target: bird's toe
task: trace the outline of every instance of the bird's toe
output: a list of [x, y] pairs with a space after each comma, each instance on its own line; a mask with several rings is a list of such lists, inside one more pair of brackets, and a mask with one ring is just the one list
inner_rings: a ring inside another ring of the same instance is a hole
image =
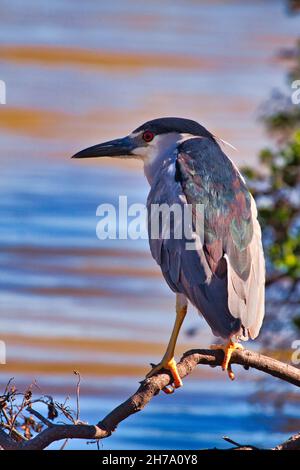
[[180, 388], [183, 384], [178, 371], [177, 364], [174, 358], [174, 357], [169, 359], [163, 360], [157, 365], [153, 367], [151, 371], [149, 371], [145, 378], [149, 378], [164, 370], [168, 370], [171, 374], [173, 379], [173, 381], [170, 387], [164, 387], [163, 391], [168, 394], [173, 393], [175, 388]]
[[227, 372], [230, 379], [234, 380], [235, 376], [232, 370], [230, 363], [231, 357], [234, 351], [237, 350], [242, 350], [244, 349], [242, 345], [240, 343], [234, 342], [231, 340], [226, 344], [217, 344], [211, 345], [211, 349], [217, 350], [222, 349], [224, 353], [224, 358], [222, 364], [222, 369]]

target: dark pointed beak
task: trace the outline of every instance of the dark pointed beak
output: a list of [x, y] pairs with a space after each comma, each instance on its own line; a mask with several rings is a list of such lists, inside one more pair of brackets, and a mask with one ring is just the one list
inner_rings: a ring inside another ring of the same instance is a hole
[[128, 136], [123, 138], [117, 139], [99, 144], [85, 149], [79, 152], [72, 156], [72, 158], [82, 158], [105, 157], [109, 157], [128, 156], [132, 155], [131, 151], [135, 148], [133, 140]]

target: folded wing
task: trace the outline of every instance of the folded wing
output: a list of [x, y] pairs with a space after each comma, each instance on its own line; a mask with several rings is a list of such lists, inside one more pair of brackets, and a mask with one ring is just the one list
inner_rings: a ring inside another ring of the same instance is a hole
[[[191, 138], [179, 146], [173, 178], [163, 172], [149, 195], [148, 204], [165, 202], [170, 205], [179, 201], [193, 205], [193, 216], [196, 217], [196, 204], [202, 204], [204, 208], [204, 238], [202, 247], [191, 251], [186, 249], [186, 239], [164, 238], [162, 231], [156, 240], [150, 239], [150, 246], [153, 256], [161, 267], [163, 274], [171, 288], [176, 292], [184, 293], [204, 316], [215, 334], [227, 338], [234, 334], [255, 338], [259, 332], [264, 314], [264, 290], [265, 272], [260, 229], [257, 219], [255, 203], [238, 171], [213, 138]], [[197, 227], [194, 219], [194, 230]]]

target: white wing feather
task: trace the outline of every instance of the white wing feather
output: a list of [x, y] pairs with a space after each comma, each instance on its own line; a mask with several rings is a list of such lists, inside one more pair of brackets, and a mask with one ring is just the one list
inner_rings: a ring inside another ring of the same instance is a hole
[[252, 340], [258, 336], [264, 316], [265, 310], [265, 264], [261, 238], [261, 230], [257, 218], [257, 211], [255, 201], [251, 195], [251, 208], [253, 223], [253, 236], [248, 248], [251, 261], [251, 268], [247, 281], [242, 280], [235, 272], [231, 266], [227, 255], [225, 255], [228, 269], [228, 305], [231, 313], [235, 318], [240, 318], [245, 329], [245, 333], [242, 338], [247, 340], [249, 335]]

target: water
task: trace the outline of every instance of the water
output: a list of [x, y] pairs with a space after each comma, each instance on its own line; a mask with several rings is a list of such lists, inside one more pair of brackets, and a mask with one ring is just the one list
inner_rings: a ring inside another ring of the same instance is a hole
[[[61, 400], [68, 394], [74, 398], [75, 382], [72, 370], [80, 370], [82, 377], [81, 420], [96, 422], [135, 390], [138, 382], [148, 369], [148, 364], [161, 358], [174, 318], [174, 297], [163, 281], [144, 240], [98, 240], [96, 236], [96, 207], [103, 202], [116, 204], [119, 194], [128, 195], [128, 201], [144, 203], [149, 189], [137, 162], [104, 161], [73, 161], [68, 157], [81, 148], [115, 136], [124, 135], [145, 120], [161, 115], [180, 115], [194, 118], [239, 148], [237, 153], [228, 152], [237, 163], [255, 163], [257, 152], [267, 141], [256, 118], [258, 106], [276, 86], [284, 86], [285, 67], [275, 56], [279, 48], [293, 45], [299, 30], [299, 19], [286, 17], [281, 1], [225, 2], [179, 1], [145, 4], [131, 0], [110, 2], [27, 2], [25, 10], [21, 1], [1, 1], [2, 23], [0, 34], [0, 78], [7, 83], [7, 105], [0, 107], [1, 169], [0, 202], [1, 224], [0, 240], [1, 334], [7, 345], [7, 366], [1, 366], [1, 387], [12, 375], [22, 390], [36, 377], [43, 393], [51, 393]], [[186, 448], [229, 447], [221, 438], [225, 434], [239, 442], [269, 447], [289, 437], [288, 422], [299, 413], [290, 405], [279, 411], [250, 400], [258, 385], [260, 375], [237, 370], [238, 381], [230, 383], [221, 371], [203, 368], [185, 380], [185, 386], [171, 397], [157, 396], [144, 411], [122, 423], [114, 435], [100, 444], [105, 448]], [[209, 329], [191, 308], [178, 345], [178, 354], [189, 348], [209, 345], [213, 340]], [[185, 333], [196, 324], [202, 326], [197, 336], [191, 338]], [[85, 448], [85, 443], [73, 440], [68, 447]]]

